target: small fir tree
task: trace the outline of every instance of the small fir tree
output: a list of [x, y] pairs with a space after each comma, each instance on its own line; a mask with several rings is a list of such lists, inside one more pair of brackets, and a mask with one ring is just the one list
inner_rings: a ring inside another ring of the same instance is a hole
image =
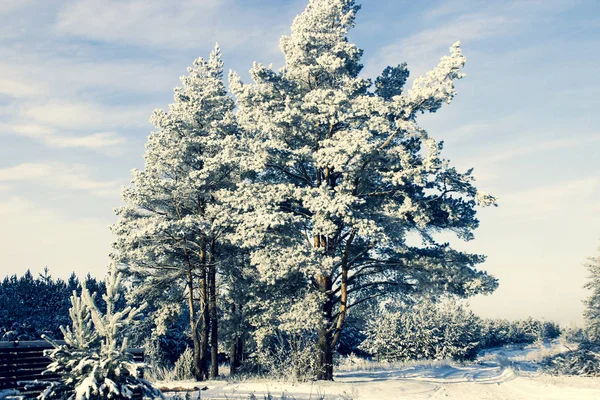
[[474, 358], [481, 336], [480, 319], [464, 305], [451, 299], [436, 304], [431, 301], [426, 301], [410, 306], [382, 308], [372, 321], [368, 322], [365, 332], [366, 338], [358, 348], [377, 357], [378, 360], [393, 361], [400, 361], [424, 359], [449, 359], [462, 360]]
[[600, 255], [589, 258], [586, 266], [589, 272], [589, 280], [584, 287], [591, 291], [591, 295], [584, 301], [585, 306], [584, 315], [584, 319], [586, 327], [586, 333], [590, 340], [596, 342], [600, 341]]
[[106, 399], [129, 399], [137, 392], [150, 399], [163, 399], [161, 392], [149, 382], [140, 377], [140, 371], [146, 364], [134, 362], [132, 353], [127, 352], [128, 332], [136, 324], [136, 319], [144, 307], [134, 308], [128, 307], [118, 312], [115, 307], [122, 293], [121, 275], [112, 267], [106, 281], [106, 294], [102, 297], [106, 304], [106, 313], [102, 313], [97, 307], [94, 296], [85, 287], [80, 298], [75, 292], [71, 298], [72, 306], [70, 310], [72, 326], [67, 328], [61, 327], [66, 345], [61, 345], [47, 337], [43, 337], [55, 347], [44, 354], [53, 361], [43, 373], [59, 375], [62, 379], [57, 382], [51, 382], [38, 398], [47, 399], [87, 400]]

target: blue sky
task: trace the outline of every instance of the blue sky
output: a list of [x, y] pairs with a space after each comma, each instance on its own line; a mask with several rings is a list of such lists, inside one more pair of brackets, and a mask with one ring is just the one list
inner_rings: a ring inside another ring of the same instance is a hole
[[[600, 240], [600, 77], [600, 2], [592, 0], [444, 1], [365, 0], [350, 38], [365, 50], [363, 75], [374, 77], [387, 65], [407, 62], [413, 78], [433, 67], [453, 42], [460, 39], [467, 59], [466, 78], [458, 83], [455, 102], [420, 120], [435, 138], [445, 140], [445, 155], [462, 170], [474, 166], [479, 188], [498, 196], [500, 207], [482, 210], [475, 240], [458, 247], [489, 255], [484, 267], [500, 279], [500, 288], [491, 296], [474, 298], [470, 304], [480, 315], [516, 318], [531, 316], [567, 322], [580, 320], [586, 273], [583, 263], [587, 256], [596, 255]], [[0, 257], [1, 275], [41, 270], [47, 265], [55, 276], [65, 277], [70, 273], [104, 275], [112, 238], [107, 226], [116, 221], [112, 210], [120, 204], [120, 188], [128, 183], [131, 169], [143, 167], [144, 142], [152, 128], [147, 120], [154, 108], [167, 108], [179, 77], [197, 56], [207, 56], [217, 40], [223, 51], [227, 67], [246, 77], [252, 61], [282, 65], [277, 43], [306, 2], [297, 0], [181, 0], [176, 2], [145, 0], [1, 0], [0, 5]]]

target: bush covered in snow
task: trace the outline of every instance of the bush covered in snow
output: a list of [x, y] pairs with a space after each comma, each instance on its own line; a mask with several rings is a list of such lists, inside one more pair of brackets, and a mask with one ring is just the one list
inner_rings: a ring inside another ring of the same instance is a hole
[[550, 374], [563, 375], [574, 375], [600, 377], [600, 345], [588, 342], [584, 342], [579, 345], [577, 349], [572, 350], [545, 358], [542, 362], [543, 369]]
[[483, 348], [497, 347], [509, 344], [519, 344], [532, 343], [539, 340], [549, 340], [557, 338], [560, 334], [560, 328], [555, 322], [535, 320], [531, 318], [523, 320], [509, 321], [505, 319], [485, 319], [481, 321], [481, 340], [480, 347]]
[[188, 347], [181, 355], [175, 363], [174, 368], [175, 380], [185, 380], [194, 379], [194, 370], [193, 361], [194, 363], [193, 354], [193, 350]]
[[252, 356], [243, 363], [242, 370], [266, 375], [271, 378], [289, 381], [304, 381], [314, 379], [317, 374], [318, 369], [317, 360], [315, 356], [315, 349], [314, 338], [300, 334], [281, 334], [271, 336], [261, 343], [257, 351], [253, 352]]

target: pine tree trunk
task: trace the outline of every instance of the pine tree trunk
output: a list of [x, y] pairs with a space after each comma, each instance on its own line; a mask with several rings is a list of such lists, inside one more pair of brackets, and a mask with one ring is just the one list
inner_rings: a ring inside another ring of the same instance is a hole
[[232, 376], [236, 373], [237, 369], [236, 361], [237, 345], [237, 337], [233, 336], [230, 346], [229, 352], [230, 366], [230, 376]]
[[218, 327], [217, 316], [216, 293], [216, 269], [214, 252], [215, 250], [215, 244], [213, 240], [211, 243], [211, 254], [209, 268], [209, 309], [211, 330], [210, 333], [211, 361], [210, 377], [215, 379], [218, 375]]
[[340, 340], [343, 327], [347, 315], [348, 305], [348, 262], [351, 246], [356, 234], [356, 230], [353, 230], [349, 236], [342, 254], [341, 265], [340, 299], [340, 305], [333, 337], [332, 346], [335, 347]]
[[192, 265], [188, 256], [187, 270], [188, 302], [190, 327], [193, 345], [194, 361], [194, 375], [196, 380], [201, 381], [205, 378], [202, 372], [201, 363], [202, 358], [201, 345], [198, 335], [198, 325], [201, 321], [196, 319], [196, 310], [194, 304], [194, 290]]
[[243, 339], [241, 335], [238, 335], [237, 339], [236, 354], [236, 370], [240, 368], [242, 364], [244, 352], [244, 346]]
[[332, 315], [331, 280], [327, 277], [322, 275], [318, 277], [319, 291], [325, 295], [326, 299], [323, 305], [322, 313], [323, 313], [324, 322], [318, 329], [317, 365], [318, 366], [317, 377], [318, 380], [333, 380], [333, 339], [330, 327], [332, 323]]
[[201, 363], [201, 374], [207, 379], [209, 375], [208, 370], [208, 355], [209, 333], [209, 323], [210, 321], [209, 316], [207, 274], [206, 265], [204, 265], [202, 272], [200, 285], [201, 313], [202, 325], [200, 335]]
[[200, 279], [200, 318], [201, 322], [200, 341], [200, 372], [205, 379], [208, 379], [208, 331], [210, 319], [208, 313], [208, 292], [206, 264], [206, 253], [203, 249], [201, 255], [202, 269]]
[[[237, 351], [238, 335], [236, 328], [231, 341], [229, 352], [230, 366], [230, 375], [234, 375], [237, 369]], [[231, 306], [231, 312], [232, 318], [235, 322], [236, 306], [234, 301]]]

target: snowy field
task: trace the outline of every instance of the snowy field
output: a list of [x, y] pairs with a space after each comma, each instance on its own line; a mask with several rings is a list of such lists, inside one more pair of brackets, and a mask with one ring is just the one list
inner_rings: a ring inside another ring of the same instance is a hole
[[[208, 386], [207, 390], [201, 392], [201, 399], [248, 399], [252, 393], [260, 400], [270, 393], [274, 400], [283, 398], [300, 400], [311, 399], [370, 400], [415, 399], [458, 399], [462, 400], [479, 399], [538, 399], [575, 400], [600, 399], [600, 380], [595, 378], [552, 376], [541, 373], [536, 363], [545, 355], [561, 350], [557, 344], [550, 347], [541, 348], [537, 345], [504, 347], [483, 352], [476, 362], [461, 364], [445, 362], [427, 362], [400, 364], [378, 364], [366, 362], [347, 363], [339, 368], [334, 382], [319, 382], [294, 384], [263, 380], [247, 381], [225, 381], [157, 383], [162, 388], [193, 388], [197, 386]], [[183, 393], [168, 392], [169, 398], [185, 398]], [[190, 393], [193, 400], [198, 399], [198, 390]]]

